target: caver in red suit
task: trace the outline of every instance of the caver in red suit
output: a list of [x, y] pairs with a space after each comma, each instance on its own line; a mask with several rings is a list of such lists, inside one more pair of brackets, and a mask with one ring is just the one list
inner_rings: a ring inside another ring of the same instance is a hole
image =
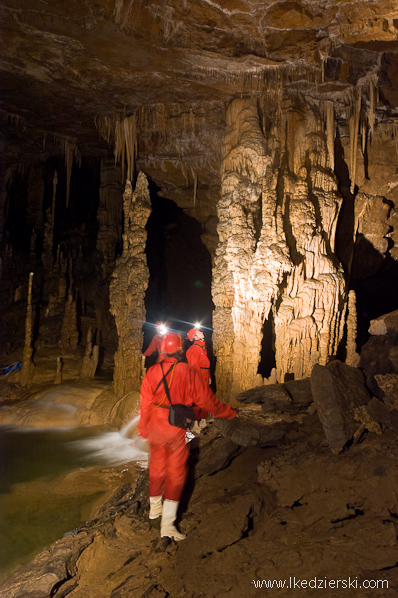
[[[189, 449], [185, 439], [186, 430], [171, 426], [168, 421], [169, 409], [161, 407], [169, 405], [162, 379], [162, 367], [166, 377], [172, 402], [192, 406], [194, 403], [216, 417], [231, 419], [236, 416], [236, 411], [229, 406], [218, 401], [207, 384], [205, 385], [199, 373], [187, 364], [176, 360], [182, 348], [182, 338], [174, 333], [169, 333], [162, 341], [162, 350], [165, 355], [163, 361], [151, 367], [145, 376], [141, 386], [140, 418], [137, 431], [141, 437], [148, 439], [150, 446], [149, 481], [150, 509], [150, 519], [155, 519], [162, 514], [161, 536], [174, 537], [177, 541], [186, 538], [174, 526], [178, 504], [186, 481]], [[170, 351], [166, 354], [163, 347], [169, 347]]]
[[[208, 359], [204, 336], [201, 330], [193, 328], [187, 334], [188, 339], [193, 342], [186, 352], [186, 357], [189, 365], [195, 368], [200, 374], [206, 386], [211, 383], [210, 370], [210, 360]], [[199, 420], [207, 417], [208, 413], [201, 409], [195, 409], [196, 418]]]
[[158, 351], [160, 357], [161, 353], [160, 355], [161, 336], [159, 334], [155, 334], [145, 352], [143, 352], [143, 355], [147, 357], [151, 355], [156, 351]]
[[147, 358], [157, 351], [158, 355], [157, 362], [161, 362], [163, 358], [163, 354], [161, 352], [161, 342], [166, 332], [161, 332], [163, 326], [162, 322], [156, 322], [155, 325], [157, 332], [152, 339], [146, 351], [141, 354]]

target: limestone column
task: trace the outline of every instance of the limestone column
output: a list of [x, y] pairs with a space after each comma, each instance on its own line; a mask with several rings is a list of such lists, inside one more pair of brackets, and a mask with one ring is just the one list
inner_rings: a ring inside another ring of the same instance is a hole
[[343, 270], [335, 254], [335, 235], [338, 217], [342, 202], [333, 170], [322, 119], [313, 109], [295, 104], [287, 106], [285, 116], [286, 143], [283, 150], [287, 158], [281, 187], [282, 216], [292, 267], [285, 280], [285, 284], [274, 307], [277, 373], [278, 381], [283, 382], [286, 376], [297, 378], [309, 376], [315, 363], [325, 365], [336, 352], [343, 335], [346, 305], [346, 294]]
[[256, 385], [263, 380], [257, 373], [260, 354], [264, 319], [268, 317], [273, 299], [276, 295], [284, 270], [290, 267], [285, 241], [278, 238], [276, 216], [276, 193], [272, 186], [277, 184], [271, 169], [271, 159], [267, 154], [265, 139], [260, 127], [256, 100], [244, 98], [234, 100], [228, 108], [226, 133], [222, 151], [221, 178], [221, 197], [217, 207], [219, 244], [216, 251], [213, 273], [212, 294], [215, 307], [213, 318], [213, 343], [217, 357], [216, 375], [217, 381], [217, 394], [227, 401], [236, 393]]
[[115, 319], [118, 336], [118, 349], [115, 355], [114, 388], [117, 397], [122, 397], [129, 391], [140, 388], [141, 356], [143, 337], [142, 327], [146, 317], [144, 300], [149, 278], [145, 249], [147, 236], [146, 224], [151, 212], [151, 204], [147, 177], [141, 172], [138, 176], [135, 189], [133, 194], [131, 182], [127, 180], [123, 197], [124, 224], [123, 243], [123, 253], [118, 259], [112, 277], [110, 288], [110, 310]]
[[221, 197], [217, 207], [219, 243], [214, 262], [212, 292], [215, 309], [213, 320], [213, 342], [217, 358], [216, 374], [218, 394], [227, 402], [236, 393], [262, 383], [262, 377], [257, 373], [260, 356], [263, 326], [272, 309], [274, 324], [277, 380], [281, 382], [288, 376], [299, 378], [310, 375], [314, 363], [324, 364], [336, 351], [342, 336], [345, 306], [345, 284], [342, 269], [334, 253], [334, 239], [341, 200], [332, 168], [322, 118], [307, 108], [286, 104], [272, 116], [273, 124], [266, 138], [260, 126], [257, 102], [250, 97], [232, 100], [227, 112], [226, 134], [222, 151], [221, 178]]

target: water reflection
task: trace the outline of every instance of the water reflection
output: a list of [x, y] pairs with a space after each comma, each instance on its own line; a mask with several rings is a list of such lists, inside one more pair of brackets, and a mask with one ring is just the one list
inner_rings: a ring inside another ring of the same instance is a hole
[[31, 558], [44, 547], [90, 518], [94, 503], [103, 500], [104, 493], [125, 483], [131, 483], [138, 471], [147, 465], [148, 456], [145, 443], [135, 433], [138, 417], [120, 431], [110, 431], [103, 428], [40, 429], [0, 426], [0, 582], [4, 580], [13, 570]]

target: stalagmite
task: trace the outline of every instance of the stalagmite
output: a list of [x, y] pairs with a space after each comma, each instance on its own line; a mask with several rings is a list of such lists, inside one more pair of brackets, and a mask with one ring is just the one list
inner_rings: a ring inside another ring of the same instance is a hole
[[357, 332], [357, 322], [356, 299], [356, 295], [354, 290], [350, 290], [348, 296], [347, 331], [346, 354], [346, 364], [356, 367], [359, 362], [359, 355], [357, 352], [356, 340]]
[[34, 369], [34, 365], [32, 360], [33, 350], [32, 344], [33, 334], [33, 322], [32, 299], [33, 271], [29, 275], [27, 306], [27, 311], [25, 323], [25, 340], [23, 352], [20, 380], [21, 385], [25, 386], [33, 381], [32, 380]]
[[87, 340], [85, 354], [84, 356], [80, 373], [80, 378], [94, 378], [98, 364], [99, 354], [99, 347], [96, 343], [93, 348], [93, 333], [91, 327], [89, 327], [87, 335]]
[[57, 360], [57, 366], [56, 371], [55, 384], [61, 384], [62, 382], [62, 374], [63, 362], [61, 357], [58, 357]]
[[65, 303], [65, 308], [63, 322], [61, 332], [60, 346], [65, 349], [66, 348], [76, 349], [79, 336], [77, 328], [77, 309], [76, 302], [73, 297], [71, 278], [67, 301]]
[[117, 396], [121, 397], [131, 390], [139, 388], [141, 372], [141, 356], [143, 340], [142, 327], [146, 316], [144, 300], [149, 278], [149, 272], [146, 259], [145, 250], [147, 235], [146, 226], [151, 210], [151, 204], [148, 186], [148, 180], [142, 171], [138, 176], [134, 194], [130, 180], [126, 182], [123, 198], [124, 224], [123, 243], [123, 253], [117, 261], [116, 267], [113, 273], [110, 288], [110, 310], [115, 319], [118, 335], [118, 349], [115, 355], [114, 388]]

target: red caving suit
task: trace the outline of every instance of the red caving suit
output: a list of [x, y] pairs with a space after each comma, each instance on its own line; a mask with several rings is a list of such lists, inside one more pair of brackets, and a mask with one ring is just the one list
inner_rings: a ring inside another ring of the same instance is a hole
[[160, 351], [161, 343], [161, 338], [159, 334], [155, 334], [146, 350], [143, 354], [143, 355], [147, 357], [151, 355], [156, 351], [158, 351], [158, 357], [157, 361], [160, 362], [163, 360], [163, 355]]
[[[210, 384], [211, 380], [210, 373], [210, 360], [208, 359], [206, 347], [204, 340], [196, 340], [186, 352], [186, 357], [189, 365], [195, 368], [200, 374], [205, 384], [206, 385]], [[201, 409], [195, 409], [196, 418], [199, 420], [207, 417], [208, 413]]]
[[[185, 484], [187, 473], [187, 462], [189, 454], [189, 447], [185, 440], [186, 430], [171, 426], [168, 421], [169, 410], [157, 405], [169, 405], [163, 383], [157, 387], [162, 378], [162, 372], [160, 364], [156, 364], [150, 368], [145, 376], [141, 386], [140, 418], [138, 426], [138, 432], [141, 437], [147, 438], [150, 444], [149, 485], [149, 496], [162, 496], [166, 500], [179, 501]], [[236, 416], [236, 411], [229, 406], [218, 401], [211, 390], [208, 384], [204, 384], [201, 377], [195, 369], [184, 363], [178, 362], [176, 358], [166, 357], [162, 363], [164, 372], [168, 372], [169, 368], [174, 364], [174, 368], [168, 373], [166, 377], [173, 403], [179, 403], [191, 406], [195, 404], [209, 412], [214, 416], [231, 419]]]

